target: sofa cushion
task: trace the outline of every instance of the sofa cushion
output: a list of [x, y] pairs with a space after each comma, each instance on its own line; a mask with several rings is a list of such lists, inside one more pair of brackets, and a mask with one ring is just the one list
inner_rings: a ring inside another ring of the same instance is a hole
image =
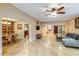
[[79, 36], [78, 34], [76, 40], [79, 40]]
[[67, 32], [66, 37], [72, 38], [78, 40], [79, 40], [79, 35], [77, 34], [72, 33], [68, 33]]
[[77, 35], [73, 34], [71, 37], [71, 38], [76, 39], [77, 39]]

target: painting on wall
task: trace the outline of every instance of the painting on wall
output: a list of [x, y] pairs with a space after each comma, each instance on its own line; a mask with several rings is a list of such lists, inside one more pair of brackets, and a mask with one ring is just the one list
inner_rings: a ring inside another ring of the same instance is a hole
[[79, 29], [79, 17], [75, 19], [75, 28], [78, 29]]
[[17, 29], [22, 29], [22, 24], [18, 24], [17, 27]]

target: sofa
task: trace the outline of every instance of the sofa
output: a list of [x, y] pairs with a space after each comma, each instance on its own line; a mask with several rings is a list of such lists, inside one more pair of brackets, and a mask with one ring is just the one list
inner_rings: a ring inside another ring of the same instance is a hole
[[65, 46], [78, 47], [79, 47], [79, 35], [74, 33], [67, 33], [65, 37], [63, 38], [62, 39], [63, 42]]

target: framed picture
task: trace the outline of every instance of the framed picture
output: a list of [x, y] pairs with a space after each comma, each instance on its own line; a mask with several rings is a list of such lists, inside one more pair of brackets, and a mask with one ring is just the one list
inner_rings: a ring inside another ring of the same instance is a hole
[[17, 29], [22, 29], [22, 24], [18, 24], [17, 27]]
[[78, 29], [79, 29], [79, 17], [75, 19], [75, 28]]

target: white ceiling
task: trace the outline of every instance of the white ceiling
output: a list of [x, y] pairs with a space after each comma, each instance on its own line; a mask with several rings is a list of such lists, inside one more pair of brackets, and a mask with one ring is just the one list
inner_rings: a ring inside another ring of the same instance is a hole
[[48, 6], [52, 6], [53, 7], [55, 4], [55, 2], [53, 6], [53, 2], [52, 4], [46, 3], [14, 3], [11, 5], [13, 5], [17, 8], [23, 11], [27, 14], [39, 20], [40, 21], [44, 22], [51, 21], [59, 21], [68, 20], [76, 16], [79, 16], [79, 4], [77, 3], [63, 3], [64, 7], [65, 5], [65, 10], [63, 10], [67, 13], [59, 15], [56, 17], [52, 17], [52, 18], [48, 16], [45, 16], [46, 13], [45, 13], [44, 9], [50, 7]]

